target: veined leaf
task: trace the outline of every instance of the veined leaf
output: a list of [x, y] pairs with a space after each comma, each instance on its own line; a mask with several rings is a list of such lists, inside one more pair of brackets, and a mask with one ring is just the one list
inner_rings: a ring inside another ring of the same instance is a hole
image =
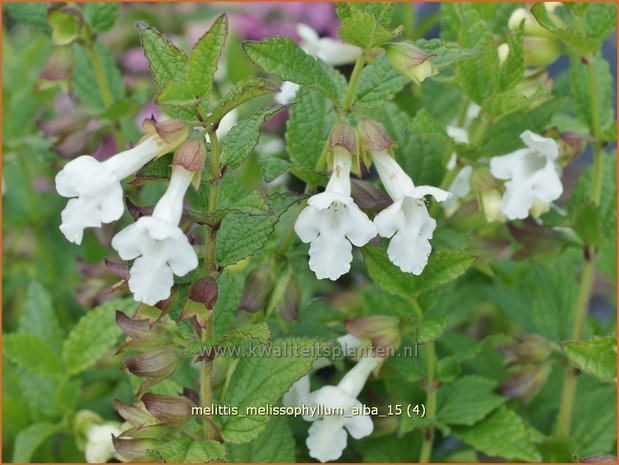
[[93, 31], [99, 33], [107, 31], [112, 28], [118, 16], [119, 10], [119, 3], [113, 2], [88, 2], [84, 4], [84, 16], [86, 20], [90, 25]]
[[410, 82], [403, 76], [391, 66], [383, 53], [371, 64], [365, 67], [361, 73], [356, 91], [355, 106], [360, 107], [371, 107], [383, 105], [388, 101]]
[[340, 36], [343, 41], [357, 46], [363, 49], [368, 50], [377, 47], [386, 43], [398, 36], [402, 29], [392, 31], [388, 29], [379, 22], [371, 12], [360, 10], [352, 10], [351, 15], [341, 20]]
[[571, 364], [580, 370], [593, 375], [604, 382], [612, 383], [616, 383], [617, 373], [617, 345], [615, 337], [607, 336], [609, 337], [594, 337], [590, 339], [581, 341], [566, 342], [562, 344], [562, 349], [568, 360]]
[[228, 113], [235, 108], [248, 101], [254, 98], [276, 92], [277, 88], [272, 82], [259, 78], [250, 77], [242, 80], [234, 85], [234, 87], [225, 95], [224, 95], [207, 119], [209, 123], [217, 123]]
[[162, 89], [169, 80], [182, 80], [187, 66], [188, 59], [185, 53], [170, 42], [168, 38], [157, 30], [142, 21], [137, 21], [136, 26], [141, 38], [142, 47], [148, 60], [152, 75], [157, 85]]

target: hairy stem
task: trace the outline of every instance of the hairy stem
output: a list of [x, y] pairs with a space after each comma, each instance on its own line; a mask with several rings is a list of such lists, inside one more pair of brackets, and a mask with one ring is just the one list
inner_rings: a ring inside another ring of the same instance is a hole
[[[434, 342], [431, 342], [426, 345], [428, 351], [427, 358], [427, 368], [426, 381], [427, 385], [426, 389], [427, 393], [426, 402], [426, 416], [430, 422], [434, 419], [436, 412], [436, 381], [435, 377], [436, 357]], [[423, 432], [423, 440], [420, 453], [419, 463], [429, 463], [431, 456], [434, 438], [434, 427], [431, 423]]]
[[[214, 129], [208, 132], [211, 151], [210, 164], [212, 181], [209, 192], [208, 208], [208, 212], [211, 213], [217, 209], [217, 204], [219, 185], [221, 175], [219, 162], [220, 148], [218, 139]], [[212, 402], [212, 359], [205, 358], [201, 369], [200, 382], [200, 391], [201, 407], [210, 409]], [[210, 226], [205, 240], [205, 255], [204, 262], [205, 272], [209, 275], [216, 271], [215, 260], [215, 251], [217, 230], [217, 226]], [[217, 439], [217, 430], [211, 416], [205, 416], [203, 420], [204, 430], [205, 439]], [[206, 322], [206, 327], [202, 334], [202, 341], [207, 342], [212, 338], [213, 328], [213, 314], [210, 313]]]
[[[590, 199], [595, 205], [599, 205], [601, 200], [604, 164], [604, 153], [602, 147], [602, 132], [600, 116], [600, 101], [594, 63], [592, 59], [587, 63], [587, 74], [589, 90], [591, 98], [591, 124], [590, 131], [593, 138], [594, 159], [593, 178], [590, 194]], [[582, 337], [592, 292], [596, 266], [596, 249], [585, 243], [585, 261], [582, 271], [571, 336], [572, 340], [578, 341]], [[556, 426], [556, 435], [569, 435], [575, 400], [577, 381], [577, 373], [576, 369], [568, 365], [565, 369], [561, 401]]]
[[347, 113], [350, 109], [354, 100], [355, 90], [362, 70], [365, 64], [365, 56], [362, 52], [357, 59], [352, 73], [350, 79], [347, 91], [344, 102], [344, 109]]

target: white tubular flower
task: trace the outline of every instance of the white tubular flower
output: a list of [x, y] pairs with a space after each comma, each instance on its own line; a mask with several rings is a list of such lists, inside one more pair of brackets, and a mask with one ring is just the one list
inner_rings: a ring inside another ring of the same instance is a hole
[[[353, 45], [344, 43], [329, 37], [320, 38], [317, 32], [309, 26], [300, 22], [297, 26], [297, 32], [301, 39], [300, 46], [308, 55], [319, 59], [332, 66], [339, 66], [354, 63], [361, 53], [361, 49]], [[287, 105], [293, 101], [300, 86], [294, 82], [284, 81], [281, 86], [280, 92], [276, 94], [275, 99], [276, 103]]]
[[113, 248], [117, 250], [121, 258], [127, 260], [136, 259], [130, 271], [129, 287], [136, 301], [152, 305], [169, 297], [173, 281], [173, 275], [183, 276], [197, 267], [198, 261], [195, 253], [186, 236], [178, 226], [182, 213], [184, 195], [194, 174], [179, 165], [174, 165], [168, 189], [155, 207], [152, 216], [144, 216], [115, 235], [112, 241]]
[[430, 240], [436, 227], [436, 221], [430, 217], [423, 196], [432, 195], [437, 201], [442, 202], [451, 197], [450, 192], [431, 186], [415, 186], [412, 180], [391, 156], [385, 152], [372, 152], [372, 158], [384, 187], [395, 202], [376, 216], [374, 220], [379, 236], [391, 238], [388, 250], [388, 255], [391, 261], [403, 271], [417, 275], [421, 274], [427, 263], [431, 250]]
[[85, 457], [87, 463], [105, 463], [114, 458], [116, 452], [112, 440], [112, 435], [119, 436], [122, 432], [119, 425], [115, 423], [106, 423], [101, 425], [94, 425], [89, 428], [86, 436]]
[[136, 172], [144, 165], [157, 156], [165, 143], [155, 135], [152, 135], [131, 149], [121, 152], [105, 161], [101, 162], [89, 155], [83, 155], [67, 163], [55, 178], [56, 190], [61, 196], [71, 198], [61, 214], [62, 222], [60, 229], [69, 241], [81, 245], [84, 229], [88, 227], [99, 227], [103, 224], [112, 222], [119, 219], [124, 212], [123, 193], [120, 181]]
[[315, 406], [323, 406], [325, 410], [334, 413], [331, 409], [340, 408], [344, 409], [344, 415], [329, 415], [313, 417], [303, 417], [308, 421], [313, 421], [306, 443], [308, 447], [310, 456], [322, 462], [338, 459], [346, 447], [348, 434], [357, 439], [367, 436], [373, 432], [373, 424], [369, 415], [352, 415], [353, 408], [359, 408], [362, 404], [356, 399], [363, 388], [368, 377], [382, 359], [375, 357], [364, 357], [345, 375], [337, 386], [326, 386], [309, 395], [308, 405]]
[[350, 264], [352, 260], [352, 245], [360, 247], [376, 236], [376, 229], [365, 213], [360, 210], [351, 197], [350, 172], [352, 161], [352, 155], [345, 149], [337, 145], [334, 151], [334, 163], [333, 172], [325, 191], [310, 198], [307, 207], [302, 211], [297, 219], [294, 227], [297, 234], [304, 243], [311, 243], [309, 253], [310, 257], [309, 266], [319, 279], [329, 278], [334, 281], [350, 270]]
[[510, 154], [491, 158], [490, 163], [490, 169], [493, 176], [499, 179], [509, 180], [505, 184], [506, 190], [502, 202], [502, 211], [508, 219], [525, 219], [536, 200], [549, 203], [559, 198], [563, 192], [563, 188], [560, 177], [560, 169], [557, 161], [559, 150], [557, 143], [552, 139], [543, 137], [527, 130], [522, 133], [520, 137], [528, 148], [518, 150]]
[[[457, 200], [464, 197], [469, 194], [471, 190], [470, 183], [470, 178], [473, 170], [472, 166], [463, 166], [460, 170], [448, 188], [448, 190], [453, 196], [443, 202], [443, 207], [450, 215], [457, 208]], [[447, 134], [457, 142], [467, 144], [468, 142], [468, 135], [466, 129], [455, 126], [447, 126]], [[456, 168], [457, 161], [457, 157], [456, 153], [453, 153], [447, 165], [448, 170], [452, 170]]]

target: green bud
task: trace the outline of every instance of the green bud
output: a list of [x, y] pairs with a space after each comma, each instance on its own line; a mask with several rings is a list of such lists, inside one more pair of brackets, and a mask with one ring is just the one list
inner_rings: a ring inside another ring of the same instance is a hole
[[52, 29], [52, 40], [55, 45], [66, 45], [71, 43], [77, 39], [80, 33], [83, 24], [83, 20], [79, 9], [72, 7], [65, 6], [60, 8], [49, 8], [47, 19], [49, 24]]
[[360, 339], [370, 339], [374, 348], [380, 348], [397, 350], [401, 341], [401, 336], [400, 319], [396, 317], [386, 316], [373, 316], [369, 317], [345, 321], [345, 327], [348, 333]]
[[250, 272], [246, 279], [241, 298], [239, 309], [252, 313], [265, 310], [267, 306], [272, 286], [272, 280], [271, 271], [269, 267], [265, 265], [261, 265]]
[[523, 398], [525, 403], [530, 402], [533, 398], [545, 384], [548, 378], [550, 371], [550, 365], [535, 365], [531, 366], [527, 366], [521, 369], [514, 374], [499, 387], [500, 392], [507, 397], [516, 398]]
[[204, 168], [206, 157], [206, 151], [203, 141], [193, 138], [185, 141], [177, 150], [173, 159], [173, 164], [182, 166], [184, 168], [188, 171], [195, 172], [201, 172]]
[[392, 139], [384, 127], [379, 123], [367, 118], [361, 118], [358, 124], [359, 133], [364, 145], [365, 149], [371, 152], [378, 152], [390, 149], [394, 143]]
[[559, 42], [544, 37], [530, 36], [525, 36], [523, 46], [523, 55], [524, 63], [529, 66], [544, 67], [553, 63], [561, 55], [561, 47]]
[[550, 355], [552, 350], [546, 339], [539, 335], [535, 334], [523, 334], [516, 337], [514, 343], [499, 346], [498, 349], [506, 358], [506, 366], [511, 366], [521, 364], [539, 363], [547, 359]]
[[190, 400], [185, 397], [181, 396], [160, 395], [151, 393], [147, 393], [142, 396], [142, 400], [146, 408], [150, 414], [162, 423], [169, 425], [180, 425], [186, 423], [191, 417], [191, 409], [193, 405]]
[[419, 85], [427, 78], [438, 74], [438, 69], [430, 60], [432, 55], [407, 42], [399, 42], [397, 43], [388, 43], [385, 47], [387, 58], [394, 68], [407, 78]]
[[131, 439], [112, 437], [113, 444], [119, 456], [128, 462], [141, 462], [150, 461], [151, 455], [157, 448], [157, 441], [153, 439]]

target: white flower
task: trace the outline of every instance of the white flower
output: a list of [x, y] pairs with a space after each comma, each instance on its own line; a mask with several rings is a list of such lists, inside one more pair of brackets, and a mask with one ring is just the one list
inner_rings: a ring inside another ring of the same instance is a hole
[[115, 423], [107, 423], [100, 425], [94, 425], [89, 428], [86, 436], [85, 455], [86, 462], [91, 463], [105, 463], [115, 456], [115, 449], [112, 440], [112, 435], [119, 436], [122, 432], [119, 426]]
[[197, 267], [198, 261], [195, 253], [186, 236], [178, 226], [182, 213], [184, 195], [191, 181], [193, 173], [176, 164], [173, 169], [168, 189], [155, 207], [152, 216], [144, 216], [115, 235], [111, 244], [118, 252], [121, 258], [127, 260], [136, 259], [130, 271], [129, 287], [136, 301], [152, 305], [169, 297], [174, 275], [183, 276]]
[[310, 379], [309, 375], [305, 375], [296, 381], [284, 395], [282, 399], [283, 406], [292, 407], [306, 405], [310, 394]]
[[372, 157], [384, 187], [395, 202], [376, 216], [374, 222], [380, 236], [391, 238], [387, 252], [391, 261], [403, 271], [417, 275], [421, 274], [427, 263], [431, 250], [430, 240], [436, 227], [436, 221], [430, 217], [424, 201], [424, 195], [430, 195], [440, 202], [447, 200], [452, 195], [448, 192], [432, 186], [414, 186], [412, 179], [408, 176], [391, 156], [385, 152], [372, 152]]
[[223, 139], [226, 134], [236, 125], [239, 119], [239, 113], [237, 107], [224, 115], [220, 121], [218, 126], [216, 130], [216, 134], [219, 140]]
[[508, 219], [523, 219], [527, 217], [536, 199], [542, 202], [549, 203], [559, 198], [563, 192], [563, 188], [560, 177], [560, 169], [557, 162], [558, 154], [558, 144], [552, 139], [543, 137], [527, 130], [522, 133], [520, 137], [528, 148], [518, 150], [510, 154], [491, 158], [490, 163], [490, 168], [492, 175], [499, 179], [509, 180], [505, 184], [506, 189], [502, 203], [502, 211]]
[[345, 375], [337, 386], [325, 386], [309, 395], [307, 402], [307, 406], [323, 406], [327, 412], [331, 409], [342, 408], [345, 415], [328, 415], [313, 417], [303, 417], [308, 421], [313, 421], [306, 443], [308, 447], [310, 456], [322, 462], [338, 459], [346, 447], [348, 434], [357, 439], [367, 436], [373, 432], [373, 424], [369, 415], [352, 414], [353, 408], [359, 408], [362, 404], [356, 399], [363, 388], [368, 377], [382, 359], [375, 357], [364, 357]]
[[120, 218], [124, 210], [123, 193], [120, 181], [134, 173], [160, 153], [161, 148], [165, 144], [157, 136], [153, 135], [131, 149], [122, 152], [102, 162], [89, 155], [81, 156], [67, 163], [55, 178], [56, 190], [61, 196], [71, 198], [61, 214], [62, 222], [60, 229], [68, 240], [77, 244], [81, 243], [83, 236], [83, 232], [86, 227], [99, 227], [104, 223], [110, 223]]
[[350, 270], [350, 264], [352, 260], [352, 244], [360, 247], [376, 236], [376, 229], [365, 213], [360, 210], [351, 197], [350, 172], [352, 160], [351, 155], [345, 150], [336, 149], [334, 153], [334, 169], [325, 191], [310, 198], [307, 207], [302, 211], [297, 219], [294, 227], [297, 234], [304, 243], [311, 243], [309, 253], [310, 257], [309, 266], [319, 279], [328, 278], [334, 281]]
[[[453, 196], [444, 201], [443, 207], [450, 215], [456, 208], [458, 199], [464, 197], [469, 194], [471, 190], [470, 183], [470, 178], [473, 171], [472, 165], [462, 167], [448, 188], [448, 190]], [[447, 134], [457, 142], [467, 144], [469, 140], [466, 129], [451, 125], [447, 127]], [[456, 168], [457, 160], [457, 154], [453, 152], [447, 165], [448, 170], [452, 170]]]
[[[361, 53], [361, 49], [353, 45], [344, 43], [340, 41], [327, 37], [320, 38], [315, 30], [306, 24], [299, 23], [297, 26], [297, 32], [301, 39], [300, 46], [308, 55], [319, 59], [332, 66], [339, 66], [354, 63]], [[281, 86], [279, 93], [276, 94], [275, 101], [280, 104], [287, 105], [293, 101], [300, 86], [295, 83], [284, 81]]]

